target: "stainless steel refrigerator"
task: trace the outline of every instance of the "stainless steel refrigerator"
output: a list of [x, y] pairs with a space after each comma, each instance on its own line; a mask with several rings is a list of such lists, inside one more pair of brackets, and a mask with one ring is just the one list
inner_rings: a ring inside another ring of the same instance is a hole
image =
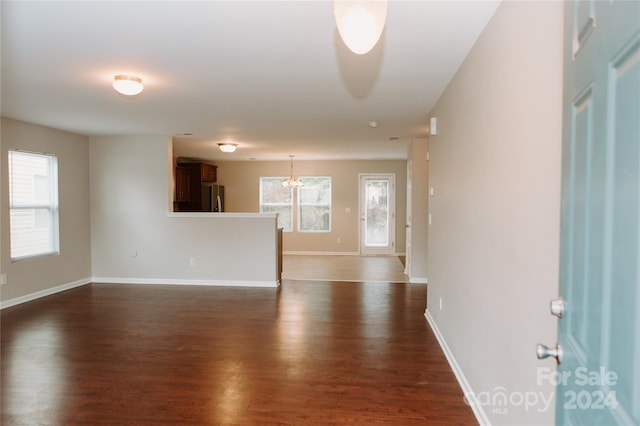
[[213, 185], [202, 186], [202, 195], [201, 199], [202, 207], [202, 211], [215, 212], [224, 212], [224, 186], [215, 184], [211, 184]]

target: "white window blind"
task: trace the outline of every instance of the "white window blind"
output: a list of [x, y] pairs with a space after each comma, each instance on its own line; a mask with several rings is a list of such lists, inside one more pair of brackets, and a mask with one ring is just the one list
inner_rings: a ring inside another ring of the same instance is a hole
[[59, 253], [58, 214], [58, 185], [57, 158], [52, 155], [10, 150], [8, 154], [10, 217], [11, 260], [38, 256]]

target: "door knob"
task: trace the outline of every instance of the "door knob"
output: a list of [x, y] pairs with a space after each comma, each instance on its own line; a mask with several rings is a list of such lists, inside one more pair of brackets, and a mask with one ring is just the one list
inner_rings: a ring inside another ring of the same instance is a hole
[[550, 305], [550, 313], [555, 316], [559, 318], [562, 318], [564, 314], [565, 308], [565, 302], [563, 299], [559, 298], [560, 299], [551, 300]]
[[536, 349], [536, 354], [538, 359], [544, 359], [550, 357], [556, 358], [557, 365], [561, 363], [563, 352], [561, 346], [557, 342], [555, 348], [550, 348], [546, 346], [541, 344], [537, 344]]

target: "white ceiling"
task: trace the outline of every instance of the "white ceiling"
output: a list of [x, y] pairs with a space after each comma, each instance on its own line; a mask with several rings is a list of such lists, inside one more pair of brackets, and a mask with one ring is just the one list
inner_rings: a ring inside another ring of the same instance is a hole
[[[33, 2], [1, 1], [1, 104], [3, 116], [87, 135], [178, 135], [188, 132], [193, 135], [174, 137], [174, 152], [181, 156], [234, 160], [286, 160], [291, 153], [298, 159], [404, 159], [409, 140], [427, 136], [428, 114], [499, 4], [495, 1], [393, 1], [389, 3], [385, 30], [376, 48], [364, 56], [354, 55], [344, 46], [336, 31], [331, 1], [276, 1], [65, 2], [61, 1]], [[142, 78], [146, 91], [129, 100], [111, 90], [114, 74], [132, 73]], [[222, 154], [215, 145], [228, 139], [240, 144], [235, 154]], [[372, 119], [379, 122], [377, 129], [367, 126]]]

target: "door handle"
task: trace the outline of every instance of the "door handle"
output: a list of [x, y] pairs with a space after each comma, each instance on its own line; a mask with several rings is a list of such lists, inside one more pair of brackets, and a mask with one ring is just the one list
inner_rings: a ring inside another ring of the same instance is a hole
[[537, 344], [536, 349], [536, 355], [538, 359], [544, 359], [550, 357], [554, 357], [558, 365], [561, 363], [563, 354], [562, 347], [557, 342], [555, 348], [550, 348], [546, 346], [541, 344]]

